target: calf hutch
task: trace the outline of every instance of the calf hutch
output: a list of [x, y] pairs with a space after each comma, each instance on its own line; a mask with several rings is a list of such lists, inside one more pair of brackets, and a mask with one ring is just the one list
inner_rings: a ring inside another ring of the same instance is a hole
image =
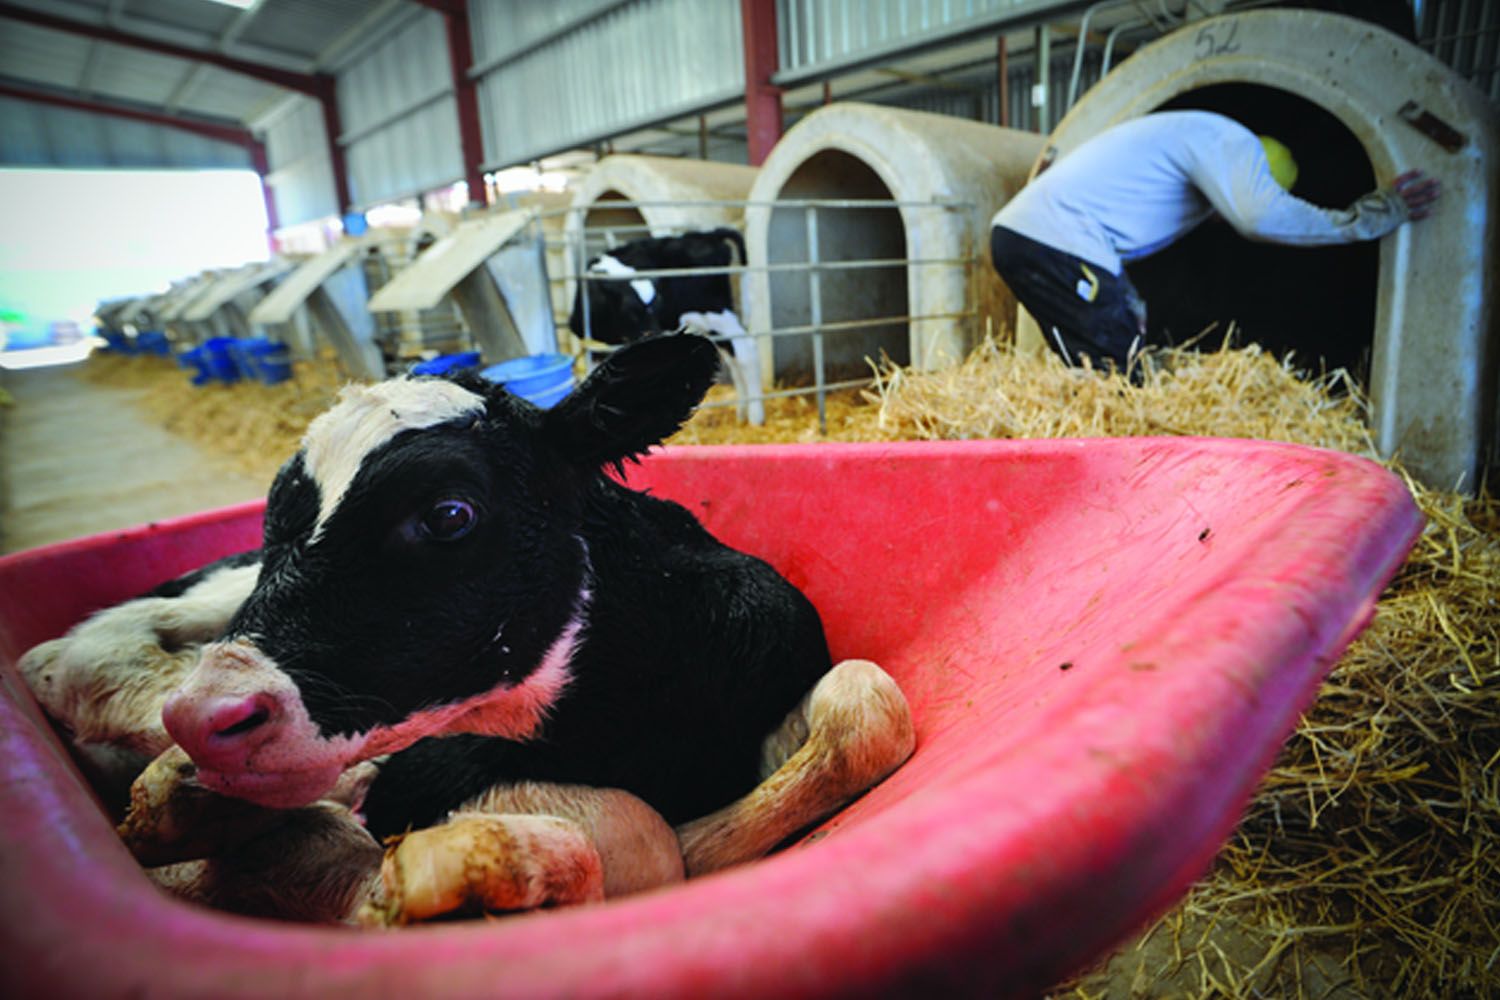
[[822, 354], [830, 378], [869, 376], [867, 357], [932, 368], [961, 360], [976, 338], [976, 304], [1000, 295], [1000, 286], [981, 249], [990, 216], [1020, 188], [1043, 140], [1037, 135], [928, 113], [844, 101], [814, 111], [785, 134], [764, 162], [750, 195], [744, 226], [750, 267], [743, 283], [744, 310], [752, 334], [775, 336], [773, 351], [762, 351], [763, 379], [823, 377], [817, 357]]
[[[1218, 319], [1241, 323], [1245, 337], [1277, 350], [1292, 350], [1305, 366], [1346, 367], [1369, 387], [1377, 446], [1435, 487], [1472, 489], [1497, 437], [1496, 391], [1500, 349], [1496, 296], [1500, 289], [1500, 120], [1484, 95], [1418, 46], [1366, 21], [1311, 11], [1264, 9], [1192, 24], [1140, 50], [1089, 91], [1055, 129], [1047, 148], [1061, 155], [1113, 124], [1161, 109], [1201, 109], [1223, 113], [1290, 146], [1301, 168], [1294, 194], [1321, 205], [1340, 208], [1406, 170], [1420, 169], [1440, 179], [1444, 189], [1433, 216], [1374, 242], [1310, 250], [1249, 243], [1222, 226], [1206, 224], [1167, 250], [1130, 267], [1130, 273], [1151, 307], [1153, 330], [1162, 324], [1181, 342]], [[1029, 316], [1021, 323], [1021, 343], [1040, 347], [1040, 336]]]
[[[664, 236], [688, 230], [706, 230], [724, 226], [741, 227], [744, 203], [757, 175], [756, 168], [741, 165], [634, 154], [615, 154], [604, 158], [575, 186], [563, 232], [571, 256], [571, 267], [562, 272], [571, 276], [595, 255], [620, 242], [644, 236]], [[573, 294], [571, 286], [567, 290], [570, 302]]]

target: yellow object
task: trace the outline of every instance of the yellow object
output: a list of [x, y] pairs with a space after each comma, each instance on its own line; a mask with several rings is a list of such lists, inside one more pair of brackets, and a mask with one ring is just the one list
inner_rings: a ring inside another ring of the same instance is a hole
[[1091, 303], [1096, 299], [1099, 288], [1099, 280], [1092, 270], [1085, 264], [1080, 264], [1081, 272], [1084, 277], [1078, 282], [1075, 290], [1081, 299]]
[[1269, 136], [1261, 135], [1259, 138], [1265, 152], [1273, 178], [1285, 190], [1290, 191], [1295, 184], [1298, 176], [1298, 166], [1290, 150], [1278, 140]]

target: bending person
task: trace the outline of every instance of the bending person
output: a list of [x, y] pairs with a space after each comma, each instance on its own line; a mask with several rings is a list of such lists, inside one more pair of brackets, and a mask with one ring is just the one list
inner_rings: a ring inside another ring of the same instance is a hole
[[1041, 327], [1048, 345], [1074, 366], [1087, 354], [1099, 368], [1112, 364], [1124, 370], [1146, 338], [1146, 305], [1126, 275], [1124, 265], [1165, 248], [1216, 213], [1247, 239], [1296, 246], [1336, 245], [1380, 238], [1406, 222], [1426, 217], [1439, 194], [1438, 182], [1413, 169], [1341, 210], [1323, 208], [1289, 194], [1297, 175], [1296, 162], [1283, 144], [1269, 137], [1259, 137], [1233, 119], [1206, 111], [1167, 111], [1136, 118], [1102, 132], [1044, 170], [992, 218], [991, 251], [994, 268]]

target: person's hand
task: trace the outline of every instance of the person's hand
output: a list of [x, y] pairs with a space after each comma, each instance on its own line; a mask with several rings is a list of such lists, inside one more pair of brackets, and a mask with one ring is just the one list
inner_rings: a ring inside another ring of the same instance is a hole
[[1440, 194], [1440, 184], [1436, 179], [1429, 177], [1420, 170], [1410, 170], [1395, 178], [1392, 187], [1398, 196], [1405, 202], [1410, 220], [1417, 220], [1427, 217]]

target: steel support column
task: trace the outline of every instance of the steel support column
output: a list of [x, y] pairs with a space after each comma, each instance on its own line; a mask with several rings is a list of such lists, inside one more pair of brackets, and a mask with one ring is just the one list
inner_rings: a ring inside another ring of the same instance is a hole
[[265, 144], [252, 138], [247, 147], [260, 182], [267, 218], [267, 239], [270, 252], [274, 255], [277, 251], [274, 234], [280, 228], [278, 214], [273, 191], [267, 180], [270, 172], [269, 160]]
[[477, 93], [474, 81], [470, 74], [473, 63], [473, 50], [466, 2], [455, 5], [458, 9], [444, 12], [444, 16], [457, 113], [464, 172], [469, 203], [487, 204], [486, 189], [481, 165], [484, 161], [483, 141], [478, 109]]
[[324, 86], [316, 96], [321, 108], [332, 174], [334, 179], [338, 211], [341, 216], [349, 211], [353, 203], [343, 148], [338, 142], [342, 132], [341, 117], [337, 101], [336, 80], [330, 76], [323, 76]]
[[483, 175], [484, 149], [473, 69], [473, 51], [467, 0], [416, 0], [420, 5], [436, 11], [444, 18], [452, 85], [457, 113], [463, 170], [470, 203], [486, 204], [488, 199]]
[[749, 164], [753, 166], [761, 165], [782, 134], [782, 90], [771, 81], [779, 65], [775, 0], [740, 0], [744, 45], [746, 122]]

